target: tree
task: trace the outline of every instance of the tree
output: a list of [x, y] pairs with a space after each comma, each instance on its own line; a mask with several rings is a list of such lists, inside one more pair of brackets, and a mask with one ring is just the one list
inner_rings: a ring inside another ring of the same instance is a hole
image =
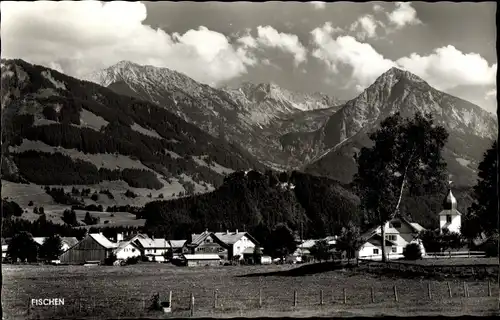
[[441, 249], [444, 251], [448, 249], [450, 250], [453, 249], [457, 249], [461, 247], [462, 245], [462, 239], [460, 234], [456, 232], [450, 232], [447, 228], [443, 228], [441, 236], [440, 234], [441, 245], [442, 243]]
[[45, 240], [40, 249], [40, 257], [50, 261], [51, 260], [56, 260], [61, 255], [63, 251], [62, 248], [62, 239], [57, 235], [52, 235]]
[[292, 253], [296, 250], [297, 246], [295, 242], [295, 238], [294, 238], [292, 230], [285, 224], [277, 224], [270, 234], [270, 238], [269, 245], [271, 245], [270, 249], [273, 256], [282, 258], [284, 261], [286, 256]]
[[66, 209], [63, 213], [63, 215], [62, 220], [67, 224], [73, 226], [77, 226], [78, 224], [78, 223], [75, 211], [73, 210]]
[[13, 236], [7, 250], [7, 256], [13, 261], [17, 261], [18, 259], [22, 262], [28, 261], [29, 262], [35, 262], [37, 258], [38, 251], [37, 246], [32, 237], [31, 233], [21, 231], [21, 232]]
[[315, 259], [320, 261], [320, 262], [328, 260], [329, 256], [329, 246], [327, 241], [325, 240], [318, 240], [310, 250], [311, 254], [313, 255]]
[[29, 201], [28, 206], [30, 206], [30, 207], [34, 205], [33, 201]]
[[22, 215], [23, 211], [23, 210], [17, 203], [13, 201], [9, 201], [2, 199], [2, 215], [5, 219], [9, 219], [12, 216], [16, 216], [18, 217]]
[[261, 264], [261, 258], [263, 254], [261, 247], [257, 245], [257, 246], [254, 247], [253, 256], [254, 264]]
[[[365, 214], [365, 219], [368, 224], [380, 225], [382, 233], [382, 238], [385, 239], [384, 224], [398, 214], [403, 194], [419, 195], [434, 193], [444, 187], [446, 164], [442, 157], [441, 152], [448, 138], [448, 134], [442, 126], [435, 125], [430, 114], [423, 115], [417, 111], [414, 118], [403, 119], [398, 113], [385, 119], [377, 131], [368, 136], [373, 143], [371, 148], [363, 147], [355, 157], [358, 167], [358, 172], [354, 178], [354, 185], [361, 199], [361, 207]], [[382, 261], [387, 262], [386, 248], [382, 245]]]
[[36, 214], [40, 213], [39, 212], [38, 207], [34, 207], [33, 209], [33, 213]]
[[85, 224], [90, 225], [98, 224], [100, 219], [98, 218], [100, 217], [95, 217], [89, 214], [91, 213], [88, 212], [87, 211], [83, 221]]
[[44, 209], [44, 207], [39, 207], [38, 213], [42, 215], [45, 214]]
[[364, 242], [361, 236], [360, 232], [360, 228], [356, 226], [350, 222], [347, 226], [342, 228], [341, 234], [337, 240], [336, 247], [341, 251], [345, 251], [349, 262], [350, 263], [351, 258], [354, 258]]
[[474, 200], [473, 204], [469, 208], [466, 216], [464, 220], [471, 224], [472, 227], [467, 227], [466, 234], [470, 240], [483, 232], [488, 236], [498, 233], [497, 217], [498, 211], [498, 197], [497, 192], [498, 184], [497, 175], [498, 165], [497, 161], [498, 146], [496, 140], [489, 149], [485, 152], [484, 157], [478, 168], [478, 180], [476, 186], [474, 186], [472, 195]]
[[418, 234], [418, 238], [421, 239], [422, 242], [427, 252], [441, 252], [442, 250], [443, 245], [441, 240], [441, 236], [439, 232], [439, 230], [423, 230]]
[[410, 243], [404, 248], [403, 253], [405, 259], [410, 260], [417, 260], [421, 258], [422, 254], [420, 247], [417, 243]]

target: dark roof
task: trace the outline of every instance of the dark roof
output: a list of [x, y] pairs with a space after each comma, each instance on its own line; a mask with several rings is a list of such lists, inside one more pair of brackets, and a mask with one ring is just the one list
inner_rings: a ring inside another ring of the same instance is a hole
[[[382, 240], [382, 236], [378, 234], [373, 235], [368, 241], [369, 242], [374, 245], [376, 246], [380, 246], [381, 248]], [[386, 247], [391, 246], [396, 246], [397, 244], [389, 240], [387, 240], [386, 239], [385, 244]]]

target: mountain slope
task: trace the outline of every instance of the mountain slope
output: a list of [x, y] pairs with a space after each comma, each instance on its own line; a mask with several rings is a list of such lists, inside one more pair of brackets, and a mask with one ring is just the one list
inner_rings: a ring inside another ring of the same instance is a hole
[[[326, 109], [332, 110], [341, 103], [335, 99], [322, 94], [308, 94], [294, 93], [272, 84], [253, 85], [245, 82], [241, 88], [233, 89], [228, 88], [218, 89], [199, 83], [184, 75], [166, 68], [159, 68], [151, 66], [141, 66], [127, 61], [123, 61], [115, 65], [87, 76], [85, 79], [108, 87], [118, 93], [151, 101], [165, 108], [187, 121], [196, 125], [209, 134], [243, 145], [258, 159], [271, 165], [280, 165], [289, 164], [297, 166], [302, 165], [284, 153], [277, 137], [294, 129], [305, 130], [299, 125], [290, 126], [290, 120], [296, 116], [304, 119], [303, 110]], [[324, 115], [322, 121], [326, 120], [328, 115]], [[308, 123], [305, 128], [311, 127]]]
[[2, 179], [28, 181], [45, 185], [94, 185], [97, 189], [100, 184], [124, 181], [130, 189], [146, 194], [155, 189], [170, 196], [176, 191], [185, 193], [206, 192], [221, 184], [225, 175], [236, 170], [258, 169], [265, 170], [265, 166], [238, 146], [210, 136], [194, 125], [186, 122], [177, 116], [153, 103], [118, 94], [94, 83], [78, 80], [45, 67], [30, 64], [21, 60], [2, 60]]
[[330, 176], [345, 182], [350, 181], [357, 168], [352, 155], [364, 146], [368, 146], [370, 142], [367, 135], [376, 129], [383, 119], [398, 111], [405, 117], [412, 116], [418, 111], [431, 113], [439, 124], [443, 125], [448, 131], [450, 135], [444, 151], [444, 156], [454, 180], [459, 184], [468, 185], [474, 184], [477, 177], [475, 172], [485, 150], [490, 146], [498, 131], [498, 125], [494, 117], [476, 105], [437, 90], [418, 77], [408, 72], [393, 67], [381, 76], [360, 95], [344, 104], [338, 112], [334, 113], [324, 125], [314, 132], [289, 134], [281, 139], [285, 148], [293, 155], [308, 154], [312, 163], [306, 167], [308, 172]]

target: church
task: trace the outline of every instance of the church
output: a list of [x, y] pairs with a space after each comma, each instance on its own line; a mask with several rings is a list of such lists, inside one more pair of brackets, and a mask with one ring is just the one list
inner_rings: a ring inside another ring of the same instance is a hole
[[451, 185], [443, 202], [443, 210], [439, 214], [439, 222], [441, 234], [443, 231], [443, 229], [447, 229], [452, 232], [460, 233], [461, 223], [461, 213], [457, 209], [457, 201], [451, 190]]

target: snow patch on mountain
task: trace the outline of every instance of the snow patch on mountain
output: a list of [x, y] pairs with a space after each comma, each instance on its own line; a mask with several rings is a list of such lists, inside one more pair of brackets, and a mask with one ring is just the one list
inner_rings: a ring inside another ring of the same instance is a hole
[[143, 127], [136, 123], [134, 123], [131, 127], [131, 129], [142, 134], [146, 135], [160, 139], [162, 139], [162, 138], [156, 131], [151, 129], [147, 129]]
[[51, 71], [42, 71], [41, 73], [43, 77], [44, 77], [52, 83], [56, 89], [62, 89], [66, 90], [66, 85], [62, 82], [55, 80], [52, 76], [50, 72]]

